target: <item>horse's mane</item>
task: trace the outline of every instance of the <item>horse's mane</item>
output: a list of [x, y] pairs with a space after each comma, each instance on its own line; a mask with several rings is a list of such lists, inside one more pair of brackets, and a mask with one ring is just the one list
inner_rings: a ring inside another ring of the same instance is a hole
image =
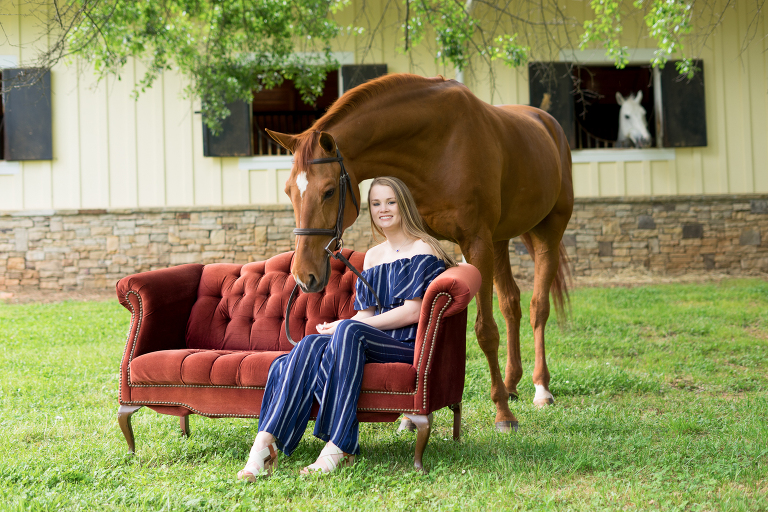
[[326, 113], [304, 132], [296, 136], [298, 140], [295, 146], [294, 155], [294, 163], [296, 172], [307, 172], [309, 167], [308, 161], [312, 158], [314, 148], [318, 143], [320, 132], [324, 131], [344, 118], [352, 111], [372, 98], [392, 88], [407, 84], [423, 84], [446, 81], [444, 77], [427, 78], [412, 74], [390, 74], [371, 80], [346, 92], [330, 107]]

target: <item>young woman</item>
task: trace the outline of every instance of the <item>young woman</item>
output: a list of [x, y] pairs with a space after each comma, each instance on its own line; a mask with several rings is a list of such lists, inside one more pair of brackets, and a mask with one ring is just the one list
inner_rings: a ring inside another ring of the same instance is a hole
[[415, 338], [422, 298], [432, 280], [447, 268], [456, 264], [435, 239], [426, 233], [412, 196], [402, 181], [391, 176], [373, 180], [368, 196], [372, 230], [387, 239], [366, 253], [362, 274], [374, 288], [382, 304], [381, 312], [376, 311], [376, 300], [360, 279], [356, 286], [355, 308], [358, 312], [353, 318], [316, 326], [319, 334], [306, 336], [288, 354], [278, 357], [271, 365], [260, 414], [259, 430], [246, 465], [238, 474], [238, 479], [252, 481], [258, 476], [270, 474], [276, 460], [278, 448], [287, 455], [291, 454], [303, 436], [314, 400], [320, 404], [313, 435], [327, 442], [315, 463], [304, 468], [301, 473], [329, 472], [343, 465], [351, 465], [359, 451], [356, 407], [360, 392], [364, 363], [369, 362], [412, 362]]

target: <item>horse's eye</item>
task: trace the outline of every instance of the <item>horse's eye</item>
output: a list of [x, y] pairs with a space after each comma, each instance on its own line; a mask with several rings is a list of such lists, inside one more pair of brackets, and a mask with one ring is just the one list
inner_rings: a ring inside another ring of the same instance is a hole
[[625, 118], [628, 119], [630, 119], [630, 116], [625, 114]]
[[334, 195], [335, 189], [328, 189], [330, 190], [326, 191], [323, 197], [324, 200], [331, 198]]

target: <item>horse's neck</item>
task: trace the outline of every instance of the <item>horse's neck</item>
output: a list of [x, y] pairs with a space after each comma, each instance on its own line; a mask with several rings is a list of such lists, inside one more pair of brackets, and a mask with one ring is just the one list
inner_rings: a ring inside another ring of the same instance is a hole
[[424, 101], [435, 101], [439, 108], [439, 103], [434, 99], [418, 95], [416, 100], [405, 98], [401, 94], [395, 102], [383, 95], [367, 102], [339, 121], [329, 130], [339, 142], [341, 151], [354, 165], [355, 177], [360, 181], [384, 175], [396, 175], [400, 172], [407, 172], [410, 161], [423, 160], [425, 156], [435, 151], [436, 142], [440, 140], [442, 128], [439, 123], [431, 122], [424, 117]]

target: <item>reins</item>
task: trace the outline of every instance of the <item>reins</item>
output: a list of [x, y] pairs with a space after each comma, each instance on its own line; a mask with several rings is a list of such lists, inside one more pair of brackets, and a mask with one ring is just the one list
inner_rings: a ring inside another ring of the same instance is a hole
[[[350, 177], [345, 168], [343, 158], [337, 147], [336, 151], [337, 157], [314, 159], [308, 162], [310, 165], [317, 164], [339, 162], [340, 166], [339, 191], [339, 204], [336, 224], [334, 228], [325, 229], [321, 228], [294, 228], [294, 234], [304, 236], [319, 236], [328, 235], [333, 236], [325, 248], [327, 254], [326, 258], [332, 257], [343, 262], [370, 290], [376, 300], [379, 312], [382, 308], [380, 299], [371, 285], [351, 263], [342, 255], [343, 243], [342, 237], [343, 227], [343, 222], [346, 200], [347, 189], [351, 187]], [[293, 341], [290, 334], [289, 321], [290, 310], [294, 301], [299, 285], [297, 281], [290, 295], [285, 312], [285, 330], [288, 341], [294, 346], [298, 343]], [[351, 198], [358, 216], [360, 212], [360, 207], [352, 191]], [[335, 241], [336, 245], [334, 249], [329, 248]]]

